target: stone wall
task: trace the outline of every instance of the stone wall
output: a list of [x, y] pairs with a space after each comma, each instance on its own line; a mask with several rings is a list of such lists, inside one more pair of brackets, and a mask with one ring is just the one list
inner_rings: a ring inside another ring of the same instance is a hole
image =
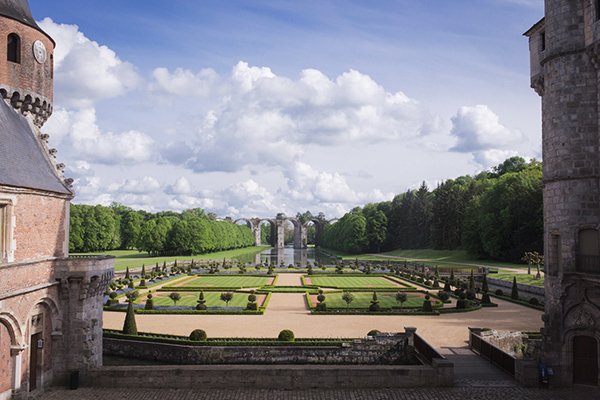
[[107, 338], [103, 338], [103, 351], [105, 355], [130, 357], [158, 361], [180, 365], [191, 364], [347, 364], [407, 365], [413, 363], [412, 350], [412, 332], [408, 333], [383, 334], [365, 339], [358, 339], [348, 343], [344, 343], [342, 347], [332, 346], [190, 346]]
[[202, 366], [146, 366], [102, 367], [89, 371], [80, 378], [81, 385], [91, 387], [138, 388], [209, 389], [232, 389], [236, 388], [253, 389], [284, 389], [337, 388], [395, 388], [451, 386], [453, 381], [453, 364], [445, 362], [434, 366], [389, 366], [373, 365], [369, 366], [357, 365], [348, 366], [332, 365], [224, 365]]
[[[517, 283], [517, 287], [520, 296], [526, 298], [535, 297], [542, 301], [544, 300], [545, 292], [545, 288], [525, 284]], [[487, 278], [488, 285], [492, 291], [496, 289], [502, 289], [506, 295], [510, 295], [512, 288], [512, 282], [504, 280], [494, 278], [490, 278], [489, 274]]]

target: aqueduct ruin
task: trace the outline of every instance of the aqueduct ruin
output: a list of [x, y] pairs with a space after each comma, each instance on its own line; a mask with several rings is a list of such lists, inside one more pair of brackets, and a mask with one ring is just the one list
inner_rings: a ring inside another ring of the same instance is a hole
[[269, 222], [271, 229], [271, 245], [276, 248], [284, 248], [284, 225], [285, 221], [290, 221], [294, 227], [294, 249], [303, 249], [307, 248], [307, 227], [311, 221], [315, 227], [315, 247], [319, 247], [321, 242], [321, 238], [324, 228], [324, 223], [331, 223], [338, 220], [337, 218], [327, 221], [312, 216], [303, 222], [296, 218], [291, 217], [287, 217], [282, 214], [278, 214], [275, 218], [239, 218], [235, 220], [227, 216], [224, 220], [237, 224], [239, 221], [244, 221], [248, 227], [252, 230], [255, 236], [255, 246], [261, 246], [261, 231], [263, 222]]

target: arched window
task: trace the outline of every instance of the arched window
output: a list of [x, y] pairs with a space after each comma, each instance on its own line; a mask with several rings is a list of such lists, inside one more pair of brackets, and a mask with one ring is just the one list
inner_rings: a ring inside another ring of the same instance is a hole
[[21, 49], [20, 37], [14, 33], [10, 33], [7, 38], [7, 60], [16, 63], [20, 63], [20, 47]]
[[580, 229], [578, 236], [577, 272], [587, 272], [596, 273], [600, 272], [600, 254], [599, 235], [597, 229], [586, 229]]

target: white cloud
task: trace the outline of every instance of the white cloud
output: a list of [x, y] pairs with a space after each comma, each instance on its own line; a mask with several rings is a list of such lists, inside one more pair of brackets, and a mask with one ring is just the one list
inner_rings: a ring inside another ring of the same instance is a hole
[[50, 131], [59, 132], [60, 138], [68, 137], [69, 143], [73, 148], [76, 159], [84, 159], [89, 162], [106, 164], [137, 163], [147, 161], [152, 157], [155, 141], [145, 134], [140, 132], [132, 131], [115, 134], [111, 132], [102, 133], [97, 125], [95, 109], [83, 109], [75, 111], [67, 111], [62, 108], [59, 112], [60, 120]]
[[478, 105], [473, 107], [464, 106], [459, 109], [456, 116], [452, 117], [453, 126], [450, 134], [458, 139], [456, 145], [450, 150], [458, 152], [472, 153], [476, 162], [485, 168], [503, 161], [506, 157], [517, 154], [515, 148], [521, 146], [526, 139], [520, 130], [510, 129], [500, 123], [497, 115], [485, 105]]
[[99, 100], [117, 97], [126, 94], [129, 90], [139, 87], [143, 81], [132, 64], [123, 61], [110, 49], [86, 38], [76, 25], [56, 24], [49, 17], [38, 23], [40, 27], [56, 40], [56, 47], [54, 55], [54, 81], [56, 102], [64, 106], [81, 107], [90, 107]]
[[120, 182], [116, 182], [109, 184], [106, 190], [110, 192], [115, 192], [140, 195], [138, 194], [150, 194], [156, 192], [161, 186], [159, 182], [156, 178], [147, 176], [140, 179], [128, 179]]
[[[186, 160], [179, 156], [173, 157], [169, 148], [164, 149], [163, 158], [177, 164], [183, 164], [197, 172], [212, 171], [238, 171], [247, 166], [264, 166], [288, 168], [301, 159], [304, 154], [306, 145], [333, 146], [343, 143], [352, 143], [363, 146], [384, 142], [394, 142], [410, 140], [438, 131], [441, 125], [439, 118], [431, 116], [424, 107], [401, 92], [389, 93], [368, 76], [352, 69], [332, 81], [319, 71], [312, 69], [303, 70], [298, 81], [274, 75], [269, 68], [250, 67], [247, 63], [240, 62], [233, 68], [229, 82], [230, 91], [219, 105], [206, 113], [202, 123], [190, 118], [198, 133], [194, 145], [185, 144], [194, 155]], [[197, 78], [180, 70], [181, 75], [192, 81]], [[180, 145], [177, 153], [183, 152]]]
[[152, 76], [155, 80], [148, 85], [148, 91], [150, 95], [163, 100], [167, 98], [191, 96], [207, 96], [217, 89], [220, 78], [216, 72], [212, 69], [203, 69], [196, 74], [189, 70], [179, 68], [172, 74], [165, 68], [158, 68], [153, 71]]
[[190, 182], [186, 177], [182, 176], [176, 180], [174, 184], [167, 186], [165, 192], [169, 194], [186, 195], [192, 193], [192, 186]]

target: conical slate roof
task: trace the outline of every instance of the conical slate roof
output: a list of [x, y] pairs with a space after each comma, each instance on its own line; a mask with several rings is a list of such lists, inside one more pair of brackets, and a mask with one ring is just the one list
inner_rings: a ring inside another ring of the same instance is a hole
[[27, 0], [0, 0], [0, 15], [19, 21], [36, 29], [48, 36], [37, 24], [32, 16]]
[[43, 152], [46, 151], [39, 142], [33, 129], [26, 118], [0, 98], [0, 185], [30, 188], [43, 190], [65, 194], [73, 194], [54, 171], [54, 167]]

